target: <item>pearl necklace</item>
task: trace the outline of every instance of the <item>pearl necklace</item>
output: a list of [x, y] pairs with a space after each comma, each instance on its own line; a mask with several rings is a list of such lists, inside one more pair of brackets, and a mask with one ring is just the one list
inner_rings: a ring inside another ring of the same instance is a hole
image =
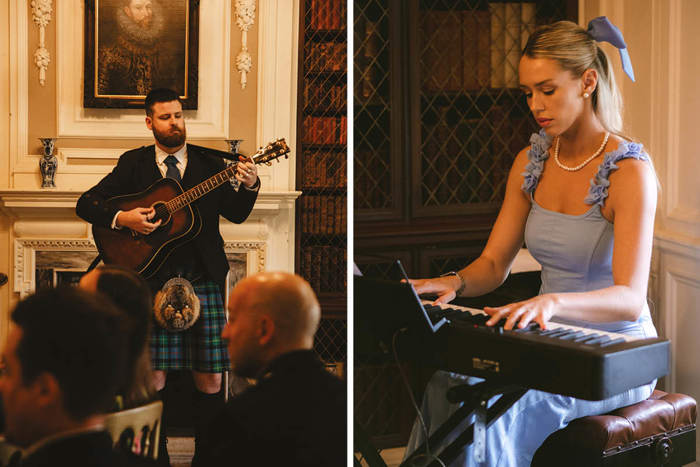
[[609, 132], [606, 132], [604, 139], [601, 145], [595, 153], [577, 166], [573, 167], [566, 166], [561, 163], [559, 159], [560, 137], [557, 137], [557, 139], [554, 151], [554, 158], [557, 165], [561, 168], [567, 171], [573, 172], [579, 170], [585, 166], [599, 155], [604, 149], [608, 141], [610, 134]]

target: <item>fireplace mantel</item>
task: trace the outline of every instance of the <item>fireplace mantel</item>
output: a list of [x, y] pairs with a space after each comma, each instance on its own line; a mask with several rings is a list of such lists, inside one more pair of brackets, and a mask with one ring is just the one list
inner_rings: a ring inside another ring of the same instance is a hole
[[[83, 191], [48, 189], [37, 190], [17, 189], [0, 190], [0, 209], [10, 217], [19, 218], [69, 218], [75, 216], [75, 205]], [[298, 191], [282, 192], [271, 192], [261, 191], [251, 214], [251, 219], [257, 219], [277, 215], [280, 211], [293, 207], [294, 201], [302, 193]]]

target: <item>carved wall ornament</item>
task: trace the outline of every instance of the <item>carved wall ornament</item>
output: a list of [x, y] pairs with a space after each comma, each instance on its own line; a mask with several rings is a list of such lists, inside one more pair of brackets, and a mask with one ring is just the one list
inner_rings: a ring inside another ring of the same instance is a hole
[[39, 79], [40, 85], [44, 86], [45, 82], [46, 70], [50, 61], [50, 55], [48, 51], [45, 47], [45, 29], [51, 19], [52, 7], [52, 0], [31, 0], [33, 22], [39, 27], [39, 45], [34, 54], [34, 60], [36, 65], [39, 69]]
[[255, 0], [236, 0], [235, 4], [236, 12], [236, 22], [242, 33], [242, 48], [236, 58], [236, 66], [239, 73], [241, 73], [241, 88], [245, 89], [247, 82], [247, 75], [250, 71], [252, 66], [252, 57], [249, 52], [247, 46], [247, 32], [254, 23], [255, 17]]
[[246, 252], [248, 256], [248, 263], [250, 267], [249, 273], [261, 272], [265, 270], [266, 256], [266, 242], [244, 241], [224, 241], [224, 249], [225, 253]]
[[[81, 268], [86, 269], [88, 264], [93, 260], [97, 253], [94, 242], [89, 239], [14, 239], [14, 291], [19, 293], [22, 298], [35, 291], [36, 283], [35, 270], [37, 266], [37, 252], [62, 252], [72, 254], [81, 252]], [[246, 260], [246, 275], [265, 271], [267, 242], [249, 241], [225, 241], [224, 250], [227, 254], [234, 253], [244, 253]]]
[[76, 252], [86, 252], [86, 266], [92, 260], [97, 253], [95, 245], [91, 240], [85, 239], [45, 239], [41, 240], [33, 239], [15, 239], [14, 244], [14, 291], [19, 293], [22, 298], [35, 291], [36, 280], [35, 273], [37, 251]]

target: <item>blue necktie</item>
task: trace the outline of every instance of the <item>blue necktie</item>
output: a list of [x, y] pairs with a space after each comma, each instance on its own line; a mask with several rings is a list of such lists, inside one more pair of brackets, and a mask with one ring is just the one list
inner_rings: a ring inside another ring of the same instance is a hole
[[181, 183], [181, 178], [179, 169], [177, 167], [177, 163], [178, 161], [176, 157], [172, 155], [168, 155], [164, 161], [167, 166], [166, 175], [167, 178], [171, 178]]

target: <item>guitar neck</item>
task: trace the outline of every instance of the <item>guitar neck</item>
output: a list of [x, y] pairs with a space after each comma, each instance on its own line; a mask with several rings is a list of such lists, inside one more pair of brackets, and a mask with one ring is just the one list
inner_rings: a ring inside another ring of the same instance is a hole
[[[216, 174], [180, 195], [165, 203], [169, 212], [174, 212], [190, 204], [226, 182], [234, 177], [238, 161], [235, 161], [224, 170]], [[288, 158], [289, 148], [283, 138], [270, 143], [265, 147], [261, 149], [249, 158], [255, 165], [262, 164], [271, 165], [271, 161], [283, 156]]]
[[236, 162], [225, 169], [176, 197], [166, 203], [169, 212], [174, 212], [190, 204], [234, 177], [237, 164]]

